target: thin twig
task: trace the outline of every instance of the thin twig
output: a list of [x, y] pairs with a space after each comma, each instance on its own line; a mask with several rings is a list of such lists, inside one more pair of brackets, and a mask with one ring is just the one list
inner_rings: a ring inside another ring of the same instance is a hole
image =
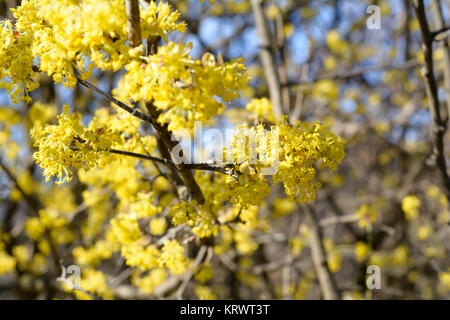
[[450, 30], [450, 26], [443, 26], [445, 27], [440, 27], [442, 28], [431, 33], [431, 36], [433, 40], [436, 40], [436, 37], [442, 33], [444, 33]]
[[405, 70], [412, 69], [420, 65], [415, 59], [404, 62], [402, 65], [385, 65], [387, 64], [380, 65], [357, 68], [353, 70], [346, 72], [336, 72], [320, 74], [315, 77], [309, 81], [293, 82], [289, 82], [285, 85], [290, 86], [297, 86], [313, 84], [320, 81], [327, 80], [339, 81], [340, 80], [346, 80], [359, 77], [367, 73], [382, 70]]
[[176, 299], [181, 300], [183, 294], [195, 272], [198, 267], [202, 262], [207, 252], [208, 247], [206, 246], [201, 246], [197, 255], [196, 259], [195, 259], [191, 269], [186, 274], [181, 284], [175, 293], [174, 296]]
[[433, 123], [432, 122], [433, 145], [433, 159], [439, 171], [443, 185], [444, 185], [447, 198], [450, 200], [450, 178], [447, 172], [447, 168], [444, 150], [444, 145], [443, 141], [446, 129], [446, 121], [444, 121], [441, 115], [439, 98], [438, 97], [438, 87], [434, 73], [433, 50], [433, 41], [425, 11], [425, 8], [423, 0], [416, 0], [414, 4], [415, 9], [422, 33], [422, 48], [424, 53], [425, 63], [423, 70], [423, 73], [427, 96], [429, 103], [429, 107]]
[[[19, 184], [16, 177], [14, 175], [4, 163], [0, 160], [0, 166], [7, 175], [9, 179], [13, 182], [16, 188], [21, 194], [29, 208], [31, 209], [31, 213], [37, 217], [39, 217], [39, 212], [43, 205], [39, 199], [32, 194], [26, 193]], [[60, 260], [58, 251], [49, 230], [45, 227], [44, 235], [49, 244], [51, 256], [54, 264], [55, 270], [57, 272], [61, 271], [59, 262]]]
[[358, 217], [354, 214], [350, 214], [352, 215], [338, 216], [334, 216], [326, 218], [323, 219], [319, 221], [319, 225], [322, 227], [328, 226], [341, 223], [345, 224], [346, 223], [352, 223], [358, 221]]
[[[229, 164], [222, 167], [220, 166], [215, 166], [205, 163], [194, 163], [192, 164], [181, 164], [182, 166], [191, 170], [196, 170], [213, 171], [232, 176], [234, 178], [238, 180], [238, 176], [232, 169], [235, 165]], [[160, 158], [148, 155], [141, 154], [132, 152], [113, 149], [110, 149], [109, 152], [116, 154], [124, 155], [152, 161], [176, 167], [176, 164], [171, 160], [164, 158]]]
[[77, 70], [75, 69], [75, 74], [79, 84], [80, 84], [93, 91], [97, 93], [107, 100], [108, 101], [114, 104], [136, 117], [142, 120], [150, 123], [153, 124], [153, 122], [152, 118], [145, 114], [137, 110], [137, 108], [133, 108], [124, 103], [108, 94], [86, 80], [83, 80]]
[[[446, 95], [447, 107], [447, 115], [450, 116], [450, 43], [445, 36], [440, 42], [443, 50], [443, 68], [445, 91]], [[450, 26], [444, 27], [445, 23], [442, 11], [442, 7], [439, 0], [433, 0], [432, 7], [436, 23], [436, 26], [442, 30], [450, 28]], [[436, 40], [436, 36], [441, 32], [435, 33], [434, 31], [433, 35], [433, 39]]]
[[283, 104], [281, 94], [281, 88], [279, 75], [276, 66], [275, 55], [272, 46], [273, 42], [272, 37], [264, 11], [262, 0], [251, 0], [250, 2], [254, 16], [256, 28], [260, 39], [260, 47], [261, 45], [260, 57], [268, 87], [275, 117], [280, 117], [283, 113]]

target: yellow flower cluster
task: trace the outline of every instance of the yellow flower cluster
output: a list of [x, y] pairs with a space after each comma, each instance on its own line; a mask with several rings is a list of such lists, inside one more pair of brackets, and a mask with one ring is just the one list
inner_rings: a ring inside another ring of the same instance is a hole
[[38, 164], [39, 162], [44, 171], [44, 175], [47, 181], [54, 175], [59, 179], [58, 183], [71, 180], [73, 175], [72, 168], [80, 168], [84, 170], [88, 170], [97, 164], [101, 156], [102, 152], [106, 152], [110, 148], [113, 141], [118, 141], [118, 135], [111, 130], [104, 127], [96, 127], [85, 128], [80, 124], [81, 117], [78, 113], [69, 114], [69, 107], [66, 105], [62, 114], [58, 116], [58, 124], [44, 127], [36, 126], [31, 132], [32, 137], [35, 141], [34, 145], [39, 150], [32, 155]]
[[419, 214], [419, 210], [421, 203], [420, 199], [415, 195], [409, 195], [402, 199], [402, 209], [404, 213], [407, 220], [413, 220], [417, 218]]
[[[201, 300], [217, 300], [217, 296], [209, 287], [200, 285], [196, 285], [194, 289], [195, 295]], [[209, 1], [214, 1], [212, 0], [211, 0]]]
[[139, 61], [134, 61], [126, 65], [127, 72], [121, 79], [118, 86], [113, 93], [124, 100], [151, 102], [163, 112], [158, 120], [162, 123], [169, 123], [169, 130], [185, 129], [192, 128], [195, 121], [208, 121], [223, 111], [225, 107], [224, 103], [239, 97], [238, 90], [244, 87], [247, 82], [246, 70], [241, 59], [235, 60], [225, 63], [219, 55], [217, 61], [212, 54], [205, 54], [201, 60], [194, 60], [189, 54], [192, 45], [170, 43], [159, 48], [157, 54], [143, 58], [146, 63]]
[[195, 207], [195, 203], [182, 202], [172, 206], [170, 214], [173, 224], [177, 226], [185, 223], [191, 227], [193, 233], [202, 238], [217, 234], [219, 230], [214, 218], [214, 211], [207, 210], [208, 206], [212, 210], [211, 205], [209, 200], [207, 203], [203, 205]]
[[375, 207], [365, 204], [360, 207], [355, 214], [358, 219], [358, 226], [362, 228], [366, 228], [370, 226], [370, 224], [371, 224], [376, 221], [377, 215], [377, 211], [373, 208]]
[[[103, 272], [91, 269], [87, 269], [82, 271], [82, 277], [80, 283], [80, 287], [87, 291], [103, 298], [104, 299], [113, 299], [113, 294], [109, 288], [105, 274]], [[85, 299], [89, 300], [93, 299], [92, 297], [83, 292], [78, 290], [74, 290], [74, 294], [76, 295], [78, 299]]]
[[16, 260], [5, 252], [5, 251], [0, 250], [0, 275], [2, 275], [7, 273], [13, 271], [16, 265]]
[[150, 231], [151, 234], [154, 235], [159, 236], [157, 235], [162, 235], [165, 233], [167, 225], [166, 220], [165, 218], [161, 217], [156, 217], [151, 220], [149, 225]]
[[55, 119], [56, 119], [57, 113], [56, 107], [52, 105], [48, 104], [44, 104], [37, 102], [31, 106], [29, 113], [30, 127], [41, 127], [47, 124], [51, 121]]
[[78, 263], [83, 266], [89, 265], [90, 266], [98, 266], [103, 259], [107, 259], [111, 257], [112, 253], [113, 246], [109, 242], [103, 241], [98, 241], [93, 245], [88, 248], [76, 247], [72, 252]]
[[354, 248], [355, 255], [358, 261], [364, 261], [370, 253], [371, 249], [370, 248], [365, 242], [359, 241], [355, 244], [355, 250]]
[[188, 262], [187, 258], [183, 254], [184, 248], [175, 240], [169, 240], [171, 241], [166, 241], [163, 247], [159, 260], [160, 265], [164, 266], [168, 268], [172, 274], [176, 275], [183, 274], [186, 270], [188, 266]]
[[450, 293], [450, 271], [446, 272], [440, 272], [439, 275], [439, 279], [442, 284], [448, 293], [449, 291]]
[[178, 11], [172, 11], [170, 6], [167, 2], [159, 1], [157, 4], [156, 1], [149, 1], [149, 5], [140, 10], [142, 38], [146, 39], [159, 36], [163, 38], [166, 42], [168, 41], [167, 37], [168, 33], [175, 31], [184, 32], [186, 28], [185, 22], [176, 22], [180, 19], [180, 15]]
[[247, 104], [246, 108], [254, 114], [258, 120], [264, 120], [272, 123], [275, 122], [275, 118], [272, 111], [272, 105], [269, 99], [265, 98], [260, 98], [262, 99], [254, 99]]
[[[344, 158], [344, 142], [338, 137], [328, 130], [326, 126], [319, 123], [298, 122], [293, 125], [289, 124], [285, 118], [277, 119], [276, 125], [272, 126], [270, 131], [266, 131], [263, 125], [250, 128], [245, 124], [239, 128], [232, 145], [226, 152], [227, 160], [232, 158], [235, 163], [241, 163], [236, 169], [243, 175], [237, 183], [229, 177], [228, 181], [237, 192], [237, 196], [249, 204], [256, 204], [264, 198], [271, 190], [266, 188], [267, 184], [262, 174], [273, 174], [274, 183], [282, 182], [286, 193], [290, 198], [302, 202], [314, 201], [316, 195], [316, 191], [320, 184], [317, 180], [317, 168], [321, 170], [327, 168], [333, 171]], [[242, 195], [242, 190], [238, 190], [240, 185], [245, 185], [247, 191]], [[273, 168], [273, 172], [265, 171], [269, 167]]]
[[324, 241], [324, 245], [327, 256], [328, 266], [331, 272], [337, 272], [341, 269], [342, 261], [342, 254], [336, 247], [334, 243], [331, 239], [325, 237]]
[[0, 21], [0, 87], [7, 90], [13, 103], [17, 103], [22, 99], [28, 102], [32, 101], [30, 96], [29, 98], [28, 92], [33, 90], [40, 86], [38, 82], [33, 81], [34, 72], [33, 67], [34, 60], [33, 55], [30, 49], [30, 45], [32, 40], [31, 36], [21, 33], [15, 29], [10, 20]]
[[194, 276], [196, 280], [201, 281], [199, 282], [204, 283], [209, 280], [213, 277], [213, 270], [210, 264], [208, 264], [201, 266], [197, 271]]
[[137, 274], [133, 274], [131, 281], [143, 292], [147, 294], [151, 294], [157, 286], [163, 283], [167, 278], [167, 273], [166, 269], [162, 268], [157, 268], [150, 271], [147, 276], [142, 276]]
[[[0, 60], [6, 71], [1, 74], [2, 78], [6, 76], [13, 78], [7, 90], [13, 90], [12, 98], [16, 99], [20, 92], [12, 88], [23, 86], [28, 92], [38, 86], [30, 79], [34, 75], [32, 71], [33, 59], [37, 57], [39, 69], [49, 74], [57, 82], [62, 82], [68, 86], [74, 86], [76, 82], [74, 67], [86, 71], [86, 65], [117, 71], [123, 66], [139, 56], [139, 52], [143, 53], [142, 48], [135, 49], [128, 46], [127, 20], [124, 0], [86, 0], [82, 1], [64, 0], [29, 0], [22, 1], [22, 5], [13, 10], [16, 21], [16, 31], [12, 30], [11, 22], [7, 22], [2, 25], [2, 42], [6, 51], [0, 52]], [[143, 6], [140, 11], [142, 36], [146, 38], [160, 36], [167, 40], [167, 34], [175, 30], [183, 32], [185, 28], [185, 23], [176, 23], [180, 16], [178, 12], [172, 12], [169, 5], [164, 2], [156, 3], [152, 1], [147, 5]]]
[[299, 202], [315, 201], [316, 193], [316, 189], [321, 185], [316, 180], [317, 171], [316, 166], [321, 170], [328, 168], [332, 171], [336, 170], [339, 165], [345, 156], [344, 149], [344, 142], [337, 136], [327, 129], [327, 127], [317, 122], [311, 124], [307, 122], [298, 122], [293, 125], [288, 124], [286, 120], [278, 121], [279, 135], [280, 139], [279, 166], [278, 172], [274, 175], [274, 182], [283, 182], [286, 194], [292, 198], [296, 198]]

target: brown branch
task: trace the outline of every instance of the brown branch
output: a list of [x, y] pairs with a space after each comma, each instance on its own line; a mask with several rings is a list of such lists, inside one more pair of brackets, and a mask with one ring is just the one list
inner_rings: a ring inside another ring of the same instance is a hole
[[125, 2], [127, 18], [128, 37], [131, 47], [135, 48], [142, 44], [141, 33], [140, 23], [140, 19], [139, 0], [126, 0]]
[[[168, 125], [166, 124], [160, 125], [157, 120], [162, 112], [156, 108], [152, 102], [145, 104], [150, 115], [149, 121], [157, 132], [164, 144], [159, 146], [166, 147], [169, 152], [179, 145], [179, 141], [172, 141], [172, 134], [168, 129]], [[202, 192], [193, 175], [192, 170], [183, 164], [174, 164], [179, 173], [189, 193], [189, 198], [193, 198], [200, 204], [204, 203], [205, 200]], [[140, 35], [140, 27], [139, 22], [140, 12], [138, 2], [137, 0], [127, 0], [127, 14], [129, 38], [134, 39], [129, 43], [134, 47], [139, 44], [135, 40], [138, 34]], [[160, 38], [153, 38], [148, 39], [147, 54], [153, 54], [157, 53], [157, 46]], [[174, 169], [170, 168], [168, 169], [172, 170]]]
[[307, 222], [309, 233], [308, 237], [315, 271], [316, 271], [323, 298], [326, 300], [334, 300], [341, 299], [333, 277], [329, 269], [325, 250], [322, 241], [322, 232], [319, 224], [317, 220], [316, 215], [311, 206], [305, 205], [303, 210]]
[[[39, 217], [39, 211], [43, 208], [43, 204], [39, 200], [39, 199], [32, 194], [27, 194], [19, 184], [16, 177], [14, 175], [4, 163], [0, 160], [0, 166], [9, 178], [14, 184], [16, 188], [21, 194], [30, 210], [33, 215]], [[60, 261], [59, 254], [57, 250], [56, 246], [51, 236], [50, 231], [46, 228], [44, 232], [44, 235], [49, 244], [50, 250], [51, 255], [55, 269], [55, 272], [61, 272], [60, 265]]]
[[443, 185], [444, 185], [447, 198], [450, 200], [450, 179], [447, 170], [446, 161], [444, 153], [444, 145], [443, 141], [446, 129], [446, 124], [441, 115], [439, 99], [438, 98], [438, 86], [434, 74], [433, 51], [433, 39], [427, 19], [423, 0], [416, 0], [414, 4], [415, 9], [422, 33], [422, 49], [424, 53], [425, 63], [422, 73], [423, 73], [427, 96], [429, 103], [429, 107], [432, 119], [433, 159], [439, 171]]
[[346, 80], [359, 77], [367, 73], [382, 70], [405, 70], [412, 69], [420, 65], [416, 60], [408, 60], [404, 64], [396, 66], [394, 65], [381, 65], [365, 67], [357, 68], [353, 70], [346, 72], [341, 73], [337, 72], [319, 74], [309, 81], [293, 82], [289, 82], [285, 85], [290, 86], [297, 86], [304, 85], [313, 84], [319, 81], [326, 80], [331, 80], [335, 81]]
[[[440, 27], [440, 29], [433, 32], [432, 31], [432, 36], [433, 40], [436, 40], [436, 37], [440, 35], [441, 33], [445, 33], [450, 30], [450, 26], [444, 26]], [[437, 41], [439, 41], [438, 39]]]
[[205, 257], [208, 250], [212, 249], [211, 247], [203, 246], [201, 246], [191, 268], [191, 270], [187, 271], [180, 286], [178, 288], [172, 297], [178, 299], [176, 300], [181, 300], [184, 292], [197, 269], [203, 261]]
[[324, 227], [337, 224], [341, 224], [352, 223], [358, 221], [358, 217], [354, 214], [349, 214], [351, 215], [338, 216], [334, 216], [322, 219], [321, 221], [320, 219], [319, 225], [322, 227]]
[[[443, 66], [444, 82], [446, 94], [447, 106], [447, 115], [450, 115], [450, 45], [448, 40], [445, 37], [442, 42], [442, 46], [444, 55], [443, 60]], [[439, 0], [433, 0], [432, 7], [434, 14], [437, 28], [440, 28], [440, 30], [433, 32], [432, 38], [436, 40], [436, 36], [442, 32], [446, 29], [449, 30], [450, 26], [445, 27], [445, 23], [443, 15], [442, 10], [441, 4]]]
[[[146, 106], [151, 118], [156, 119], [152, 122], [153, 128], [157, 131], [159, 136], [162, 141], [161, 147], [165, 148], [170, 154], [170, 151], [176, 149], [179, 143], [178, 141], [172, 139], [172, 134], [168, 128], [168, 124], [161, 124], [156, 121], [159, 117], [162, 112], [156, 108], [153, 103], [147, 103]], [[183, 163], [180, 164], [174, 164], [179, 173], [182, 179], [184, 184], [189, 192], [190, 197], [196, 200], [199, 204], [203, 204], [205, 200], [203, 194], [192, 173], [191, 168]], [[180, 150], [180, 156], [183, 157], [182, 150]]]
[[[76, 70], [75, 74], [79, 83], [89, 89], [90, 89], [99, 94], [108, 101], [116, 105], [136, 117], [151, 124], [155, 129], [163, 140], [164, 146], [167, 150], [172, 150], [178, 145], [178, 141], [172, 141], [172, 136], [166, 125], [162, 125], [157, 122], [160, 112], [153, 104], [149, 104], [148, 109], [152, 111], [153, 115], [149, 116], [129, 106], [117, 99], [106, 93], [88, 81], [82, 79], [78, 72]], [[204, 203], [204, 198], [199, 186], [198, 186], [190, 169], [183, 164], [177, 164], [175, 166], [179, 172], [185, 185], [188, 189], [192, 198], [196, 199], [199, 204]]]
[[263, 0], [250, 0], [251, 5], [255, 21], [257, 31], [260, 38], [260, 47], [261, 45], [260, 57], [267, 83], [275, 117], [280, 117], [283, 113], [283, 105], [281, 93], [281, 88], [279, 75], [276, 67], [275, 54], [272, 45], [272, 37], [264, 11], [263, 4]]
[[284, 85], [288, 82], [287, 70], [286, 43], [284, 32], [284, 18], [280, 10], [278, 14], [277, 14], [275, 27], [276, 31], [275, 33], [276, 37], [276, 42], [280, 57], [280, 62], [278, 66], [282, 99], [283, 113], [288, 114], [289, 113], [291, 104], [290, 99], [290, 88]]
[[[189, 169], [194, 170], [199, 170], [219, 172], [220, 173], [229, 175], [238, 180], [237, 174], [232, 171], [233, 165], [231, 164], [223, 166], [216, 166], [206, 163], [195, 163], [189, 164], [183, 164], [183, 166]], [[121, 150], [111, 149], [110, 148], [109, 152], [115, 154], [129, 156], [160, 163], [174, 167], [176, 167], [176, 165], [173, 161], [169, 159], [156, 157], [148, 155], [131, 152]]]
[[124, 103], [108, 94], [88, 81], [82, 79], [78, 71], [74, 69], [75, 73], [78, 83], [95, 92], [102, 96], [106, 100], [116, 105], [139, 119], [153, 124], [153, 119], [147, 115], [137, 110], [137, 108], [133, 108]]

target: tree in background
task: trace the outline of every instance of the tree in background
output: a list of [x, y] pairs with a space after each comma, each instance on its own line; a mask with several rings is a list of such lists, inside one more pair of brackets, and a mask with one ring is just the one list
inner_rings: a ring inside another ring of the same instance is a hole
[[[124, 299], [134, 298], [221, 299], [337, 299], [447, 298], [450, 291], [449, 226], [450, 179], [447, 172], [445, 135], [450, 107], [450, 56], [446, 18], [449, 8], [438, 0], [424, 1], [231, 1], [44, 0], [2, 1], [0, 63], [1, 82], [0, 133], [0, 296], [5, 298]], [[234, 128], [232, 137], [221, 142], [202, 136], [191, 146], [185, 141], [195, 138], [199, 123], [205, 129]], [[381, 287], [372, 291], [366, 280], [369, 265], [381, 269]], [[77, 267], [81, 278], [73, 284], [66, 276]], [[213, 161], [206, 156], [211, 145], [217, 150]]]

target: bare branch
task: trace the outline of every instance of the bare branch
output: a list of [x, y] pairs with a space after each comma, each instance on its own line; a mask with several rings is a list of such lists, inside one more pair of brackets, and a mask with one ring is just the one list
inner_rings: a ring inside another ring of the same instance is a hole
[[340, 296], [333, 278], [329, 269], [325, 250], [322, 241], [322, 231], [311, 206], [306, 205], [304, 212], [306, 218], [309, 231], [309, 240], [314, 267], [318, 278], [322, 294], [325, 300], [335, 300], [340, 298]]
[[436, 39], [441, 33], [445, 33], [450, 30], [450, 26], [444, 26], [440, 28], [440, 29], [433, 32], [432, 33], [432, 39], [434, 40], [438, 40]]
[[423, 0], [416, 0], [414, 4], [415, 9], [422, 33], [422, 48], [424, 53], [425, 63], [423, 70], [424, 81], [429, 102], [429, 107], [433, 123], [432, 125], [433, 143], [433, 157], [440, 174], [442, 182], [445, 188], [445, 192], [448, 199], [450, 199], [450, 179], [447, 170], [446, 161], [444, 153], [444, 145], [443, 141], [446, 129], [446, 124], [441, 115], [440, 106], [438, 95], [438, 88], [434, 74], [433, 53], [433, 41], [425, 11], [424, 3]]
[[[43, 205], [38, 198], [31, 194], [26, 193], [23, 189], [19, 184], [17, 179], [14, 175], [4, 163], [0, 160], [0, 166], [7, 175], [9, 179], [13, 182], [16, 188], [21, 194], [29, 208], [30, 208], [31, 212], [34, 216], [39, 216], [39, 212], [43, 207]], [[59, 260], [60, 260], [58, 251], [49, 230], [45, 227], [44, 235], [49, 244], [51, 256], [54, 264], [55, 272], [61, 272]]]
[[102, 96], [106, 100], [114, 104], [136, 117], [144, 121], [151, 123], [153, 123], [153, 120], [147, 115], [137, 110], [137, 108], [133, 108], [124, 103], [108, 94], [97, 87], [88, 81], [87, 80], [83, 80], [77, 70], [75, 69], [75, 74], [78, 81], [78, 83], [95, 92]]
[[275, 56], [272, 46], [272, 37], [267, 20], [265, 16], [263, 5], [263, 0], [250, 0], [251, 4], [256, 26], [260, 40], [261, 51], [260, 52], [260, 57], [269, 90], [270, 97], [273, 105], [273, 112], [276, 118], [283, 114], [283, 106], [281, 94], [281, 86], [278, 71], [276, 67]]
[[[445, 36], [442, 40], [442, 47], [444, 56], [443, 59], [443, 66], [444, 82], [446, 94], [447, 106], [447, 115], [450, 115], [450, 43]], [[435, 41], [437, 37], [442, 32], [450, 30], [450, 26], [445, 27], [445, 23], [442, 11], [441, 4], [439, 0], [433, 0], [432, 5], [433, 10], [437, 28], [440, 28], [440, 30], [433, 32], [432, 36]]]
[[140, 21], [139, 0], [126, 0], [125, 2], [127, 18], [128, 38], [129, 42], [132, 47], [139, 47], [142, 43], [141, 34]]
[[[238, 177], [232, 169], [235, 165], [216, 166], [206, 163], [194, 163], [192, 164], [180, 164], [184, 167], [193, 170], [215, 171], [220, 173], [229, 175], [238, 180]], [[131, 152], [113, 149], [110, 149], [109, 152], [116, 154], [129, 156], [152, 161], [172, 166], [176, 168], [176, 164], [170, 159], [162, 158]]]
[[336, 72], [320, 74], [315, 77], [311, 80], [307, 81], [295, 82], [290, 82], [285, 85], [289, 86], [298, 86], [302, 85], [313, 84], [319, 81], [326, 80], [334, 80], [332, 81], [347, 80], [359, 77], [367, 73], [382, 70], [405, 70], [412, 69], [420, 65], [415, 59], [407, 61], [401, 65], [386, 65], [386, 64], [374, 66], [365, 67], [357, 68], [353, 70], [344, 73]]

